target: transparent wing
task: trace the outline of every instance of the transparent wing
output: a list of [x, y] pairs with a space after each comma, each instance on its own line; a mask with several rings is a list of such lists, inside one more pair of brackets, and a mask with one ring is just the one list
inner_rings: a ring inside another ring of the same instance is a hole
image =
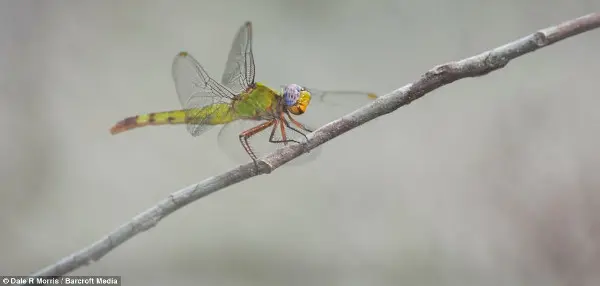
[[[247, 162], [251, 159], [241, 144], [239, 138], [239, 134], [263, 123], [267, 121], [243, 120], [237, 120], [223, 126], [218, 135], [218, 143], [220, 147], [231, 159], [237, 163], [243, 163]], [[259, 158], [270, 153], [283, 146], [283, 143], [271, 143], [270, 141], [281, 141], [283, 137], [281, 131], [281, 127], [278, 125], [267, 128], [263, 131], [256, 134], [249, 139], [249, 144], [255, 154]], [[318, 157], [321, 152], [321, 145], [307, 153], [287, 163], [293, 165], [302, 165], [312, 161]], [[301, 134], [286, 127], [285, 126], [284, 131], [287, 139], [299, 142], [305, 142], [306, 138]], [[308, 132], [295, 128], [304, 134], [308, 134]], [[288, 142], [288, 144], [299, 144], [294, 142]], [[312, 127], [306, 126], [313, 131]]]
[[353, 111], [375, 100], [377, 97], [374, 93], [362, 91], [342, 90], [323, 90], [309, 87], [305, 87], [311, 94], [311, 100], [305, 113], [299, 116], [302, 122], [319, 127], [327, 123]]
[[[303, 86], [306, 89], [311, 93], [311, 105], [323, 105], [331, 107], [336, 106], [350, 108], [357, 108], [369, 103], [378, 97], [375, 93], [363, 91], [351, 90], [325, 90]], [[286, 86], [281, 84], [280, 88], [284, 88]]]
[[332, 106], [345, 106], [352, 107], [356, 106], [357, 108], [363, 105], [367, 104], [377, 98], [377, 95], [373, 93], [361, 91], [357, 91], [327, 90], [322, 90], [314, 88], [306, 88], [311, 94], [312, 97], [311, 104], [316, 103], [314, 104], [320, 105], [322, 104]]
[[239, 30], [232, 44], [232, 45], [221, 81], [224, 85], [236, 93], [240, 93], [253, 83], [255, 78], [255, 66], [252, 51], [252, 27], [250, 22], [246, 22]]
[[224, 116], [223, 109], [211, 108], [207, 108], [216, 104], [229, 104], [235, 95], [232, 91], [211, 78], [201, 65], [187, 52], [181, 52], [175, 58], [172, 67], [172, 74], [179, 100], [182, 106], [186, 111], [187, 130], [194, 136], [200, 135], [211, 127], [208, 123], [217, 116]]

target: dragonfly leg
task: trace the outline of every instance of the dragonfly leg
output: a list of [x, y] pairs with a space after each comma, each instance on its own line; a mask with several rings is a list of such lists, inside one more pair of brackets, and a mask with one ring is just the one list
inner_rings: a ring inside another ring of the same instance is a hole
[[[309, 132], [313, 132], [314, 131], [310, 129], [305, 126], [301, 123], [295, 120], [287, 110], [286, 113], [291, 122], [298, 127], [305, 131]], [[301, 132], [298, 130], [290, 126], [289, 122], [288, 122], [285, 120], [284, 120], [289, 129], [296, 131], [295, 132], [302, 134], [305, 138], [304, 145], [305, 150], [307, 153], [310, 152], [307, 148], [307, 145], [308, 139], [305, 133]]]
[[303, 144], [306, 153], [311, 152], [306, 148], [307, 146], [307, 142], [308, 138], [307, 138], [306, 134], [305, 134], [299, 130], [291, 126], [288, 121], [283, 118], [283, 113], [279, 122], [279, 123], [282, 129], [282, 132], [284, 132], [283, 128], [284, 124], [291, 130], [295, 132], [304, 136], [305, 140], [304, 142], [298, 142], [297, 140], [289, 139], [285, 139], [282, 141], [277, 141], [273, 140], [274, 132], [276, 127], [275, 125], [272, 131], [271, 136], [271, 137], [269, 141], [273, 143], [281, 143], [281, 142], [285, 143], [290, 142], [294, 142], [298, 144]]
[[269, 138], [269, 142], [272, 143], [281, 143], [275, 140], [274, 139], [275, 134], [277, 127], [277, 125], [276, 125], [272, 127], [271, 133]]
[[[284, 117], [283, 113], [281, 113], [280, 118], [281, 122], [285, 124], [288, 128], [302, 135], [305, 139], [305, 141], [308, 140], [308, 139], [305, 133], [300, 131], [297, 129], [291, 126], [287, 120]], [[290, 121], [303, 130], [307, 131], [308, 132], [312, 132], [311, 130], [307, 128], [302, 124], [294, 120], [289, 113], [290, 112], [286, 112]]]
[[284, 123], [280, 121], [278, 121], [278, 124], [274, 125], [272, 129], [271, 134], [269, 138], [269, 142], [272, 143], [282, 143], [286, 144], [289, 142], [294, 142], [299, 144], [301, 143], [297, 141], [292, 139], [288, 139], [286, 138], [282, 140], [276, 140], [275, 137], [275, 132], [277, 129], [278, 125], [280, 125], [282, 127]]
[[[301, 135], [305, 138], [305, 141], [308, 140], [306, 134], [295, 128], [290, 125], [288, 121], [284, 119], [283, 121], [282, 119], [282, 125], [284, 124], [291, 130]], [[300, 144], [300, 142], [293, 140], [289, 140], [292, 141], [293, 141]]]
[[312, 132], [315, 131], [308, 128], [301, 123], [297, 121], [293, 118], [289, 112], [286, 112], [287, 115], [291, 122], [298, 127], [303, 130], [308, 132]]
[[267, 122], [266, 122], [247, 130], [243, 132], [239, 135], [239, 139], [243, 147], [248, 154], [254, 162], [255, 165], [258, 171], [257, 157], [250, 146], [248, 139], [254, 135], [262, 131], [271, 126], [277, 122], [277, 120], [272, 120]]
[[283, 114], [281, 114], [280, 117], [279, 123], [281, 135], [282, 135], [282, 140], [284, 141], [284, 145], [288, 146], [287, 145], [288, 141], [287, 139], [287, 135], [285, 131], [285, 127], [282, 121], [286, 119], [283, 118]]

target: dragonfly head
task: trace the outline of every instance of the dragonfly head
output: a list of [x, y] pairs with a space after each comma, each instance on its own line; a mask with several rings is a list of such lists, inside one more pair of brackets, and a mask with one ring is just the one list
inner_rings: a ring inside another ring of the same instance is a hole
[[300, 115], [304, 113], [311, 100], [311, 95], [309, 91], [302, 87], [296, 84], [289, 84], [284, 87], [282, 93], [284, 103], [287, 108], [292, 114], [296, 115]]

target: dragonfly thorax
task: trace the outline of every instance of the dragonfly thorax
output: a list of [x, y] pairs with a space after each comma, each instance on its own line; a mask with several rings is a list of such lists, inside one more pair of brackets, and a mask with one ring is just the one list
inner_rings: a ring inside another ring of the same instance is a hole
[[283, 87], [282, 92], [283, 101], [286, 107], [292, 114], [299, 115], [304, 113], [309, 103], [310, 103], [311, 95], [309, 91], [299, 85], [295, 84], [290, 84]]

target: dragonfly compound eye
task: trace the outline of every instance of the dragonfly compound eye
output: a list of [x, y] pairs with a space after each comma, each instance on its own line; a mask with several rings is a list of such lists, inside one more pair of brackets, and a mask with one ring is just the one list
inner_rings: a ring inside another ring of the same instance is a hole
[[297, 102], [300, 97], [300, 95], [301, 87], [295, 84], [290, 84], [285, 87], [283, 93], [283, 98], [286, 106], [294, 106]]
[[288, 109], [291, 113], [296, 115], [300, 115], [306, 112], [306, 110], [310, 102], [311, 98], [311, 93], [305, 90], [302, 90], [298, 99], [295, 105], [289, 107]]

